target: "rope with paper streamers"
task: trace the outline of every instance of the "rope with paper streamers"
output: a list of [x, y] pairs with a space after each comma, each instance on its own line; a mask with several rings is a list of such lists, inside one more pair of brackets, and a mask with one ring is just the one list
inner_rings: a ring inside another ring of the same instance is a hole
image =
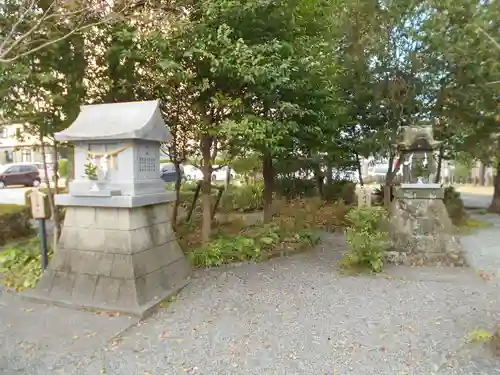
[[110, 167], [110, 168], [114, 169], [115, 165], [115, 159], [118, 154], [132, 146], [132, 144], [125, 144], [125, 145], [119, 148], [110, 151], [102, 152], [92, 152], [89, 150], [84, 148], [78, 147], [80, 149], [86, 152], [89, 157], [96, 158], [96, 157], [101, 158], [105, 156], [109, 157]]

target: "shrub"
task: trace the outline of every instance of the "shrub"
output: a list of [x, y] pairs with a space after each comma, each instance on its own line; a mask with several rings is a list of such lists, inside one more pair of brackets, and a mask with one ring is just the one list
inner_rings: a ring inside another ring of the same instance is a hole
[[33, 230], [30, 223], [30, 213], [27, 207], [19, 205], [8, 205], [0, 205], [0, 245], [3, 245], [11, 240], [31, 235]]
[[384, 251], [389, 247], [389, 237], [386, 229], [387, 221], [387, 214], [386, 210], [380, 207], [363, 207], [350, 210], [346, 216], [350, 226], [346, 230], [346, 241], [350, 250], [348, 253], [344, 254], [340, 262], [341, 267], [347, 269], [351, 269], [356, 267], [368, 269], [374, 272], [380, 272], [383, 268]]
[[[23, 244], [7, 248], [0, 252], [0, 272], [3, 276], [1, 281], [7, 289], [18, 291], [28, 288], [33, 288], [36, 284], [42, 274], [40, 245], [38, 237], [34, 237]], [[49, 250], [49, 260], [51, 255]]]
[[190, 261], [194, 266], [203, 267], [212, 267], [233, 262], [242, 261], [257, 261], [270, 258], [278, 254], [300, 251], [311, 248], [318, 240], [310, 231], [304, 229], [292, 232], [283, 230], [277, 223], [272, 223], [264, 226], [259, 225], [246, 228], [240, 229], [236, 235], [230, 236], [228, 233], [221, 235], [208, 244], [195, 249], [188, 253], [188, 257]]
[[350, 180], [346, 180], [338, 179], [340, 180], [335, 180], [330, 184], [324, 185], [323, 191], [324, 199], [328, 201], [332, 201], [343, 200], [345, 204], [351, 204], [355, 202], [356, 196], [356, 184]]
[[254, 184], [244, 185], [238, 187], [234, 187], [223, 194], [220, 204], [221, 211], [229, 212], [233, 211], [246, 212], [258, 211], [263, 209], [263, 183], [258, 183]]
[[283, 177], [275, 179], [275, 191], [277, 195], [289, 199], [293, 199], [297, 198], [310, 197], [317, 195], [316, 185], [315, 181], [310, 179], [288, 178]]
[[456, 191], [453, 187], [448, 187], [444, 189], [444, 201], [449, 217], [450, 215], [451, 220], [454, 225], [458, 226], [462, 225], [467, 222], [468, 216], [464, 208], [463, 200], [461, 198], [460, 193]]
[[194, 266], [212, 267], [236, 261], [253, 260], [259, 259], [261, 255], [261, 249], [255, 240], [244, 236], [237, 236], [235, 237], [221, 237], [200, 248], [196, 249], [189, 253], [189, 259]]
[[345, 225], [345, 217], [350, 208], [341, 200], [332, 203], [326, 202], [317, 197], [316, 198], [296, 199], [281, 203], [278, 207], [278, 214], [276, 220], [282, 227], [292, 231], [302, 228], [313, 230], [318, 230], [333, 231]]

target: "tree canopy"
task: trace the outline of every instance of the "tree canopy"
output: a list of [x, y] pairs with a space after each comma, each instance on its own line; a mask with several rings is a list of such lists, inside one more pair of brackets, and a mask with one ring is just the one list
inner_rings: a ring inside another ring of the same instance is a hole
[[325, 166], [339, 168], [356, 165], [362, 156], [395, 158], [391, 145], [402, 126], [424, 122], [433, 124], [436, 137], [444, 141], [442, 156], [449, 158], [466, 154], [489, 163], [496, 163], [500, 156], [500, 146], [498, 142], [500, 81], [500, 9], [494, 1], [448, 0], [354, 1], [292, 0], [167, 0], [132, 2], [116, 2], [95, 8], [95, 2], [32, 2], [10, 0], [0, 4], [0, 86], [3, 99], [0, 110], [5, 121], [24, 123], [28, 132], [50, 136], [70, 123], [76, 117], [80, 104], [152, 99], [161, 99], [163, 113], [174, 136], [174, 142], [166, 146], [174, 163], [181, 163], [192, 157], [199, 159], [205, 176], [203, 187], [205, 214], [203, 226], [206, 240], [210, 231], [210, 176], [217, 156], [223, 153], [226, 160], [251, 156], [260, 160], [265, 185], [266, 221], [272, 216], [271, 204], [276, 169], [288, 162], [306, 160], [319, 178]]

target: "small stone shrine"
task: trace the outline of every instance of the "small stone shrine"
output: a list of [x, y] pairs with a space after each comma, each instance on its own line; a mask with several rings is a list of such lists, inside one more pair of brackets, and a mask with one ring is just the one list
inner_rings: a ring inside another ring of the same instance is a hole
[[[428, 180], [430, 176], [410, 176], [413, 169], [410, 159], [419, 160], [424, 152], [423, 162], [427, 161], [427, 152], [432, 157], [434, 150], [441, 144], [433, 139], [432, 126], [416, 126], [405, 128], [401, 142], [397, 146], [404, 161], [403, 183], [396, 188], [394, 198], [390, 207], [390, 215], [389, 230], [393, 247], [389, 254], [389, 260], [397, 264], [414, 265], [465, 266], [466, 262], [460, 243], [453, 233], [454, 227], [448, 214], [444, 202], [444, 191], [439, 184], [425, 183], [424, 179]], [[407, 156], [410, 155], [409, 162]]]
[[56, 134], [56, 140], [75, 143], [75, 180], [70, 183], [68, 194], [56, 195], [56, 204], [67, 208], [58, 248], [31, 297], [41, 300], [78, 307], [85, 307], [124, 312], [128, 314], [142, 316], [156, 304], [175, 293], [186, 284], [190, 269], [173, 231], [170, 220], [171, 209], [169, 203], [175, 199], [172, 193], [167, 193], [160, 177], [159, 151], [161, 142], [169, 141], [171, 136], [162, 118], [158, 101], [133, 102], [83, 106], [78, 117], [68, 129]]

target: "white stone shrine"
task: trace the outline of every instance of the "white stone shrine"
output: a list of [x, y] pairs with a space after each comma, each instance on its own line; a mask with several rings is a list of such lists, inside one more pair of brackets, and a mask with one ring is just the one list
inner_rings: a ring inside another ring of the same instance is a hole
[[75, 147], [75, 180], [70, 183], [68, 194], [55, 195], [56, 205], [68, 207], [58, 248], [31, 297], [60, 304], [117, 311], [142, 316], [158, 303], [176, 292], [186, 284], [190, 269], [173, 231], [170, 220], [171, 209], [169, 203], [175, 199], [172, 193], [167, 193], [160, 175], [159, 151], [161, 142], [169, 141], [171, 136], [162, 118], [158, 101], [135, 102], [82, 106], [80, 115], [68, 129], [56, 134], [56, 140], [73, 143]]

